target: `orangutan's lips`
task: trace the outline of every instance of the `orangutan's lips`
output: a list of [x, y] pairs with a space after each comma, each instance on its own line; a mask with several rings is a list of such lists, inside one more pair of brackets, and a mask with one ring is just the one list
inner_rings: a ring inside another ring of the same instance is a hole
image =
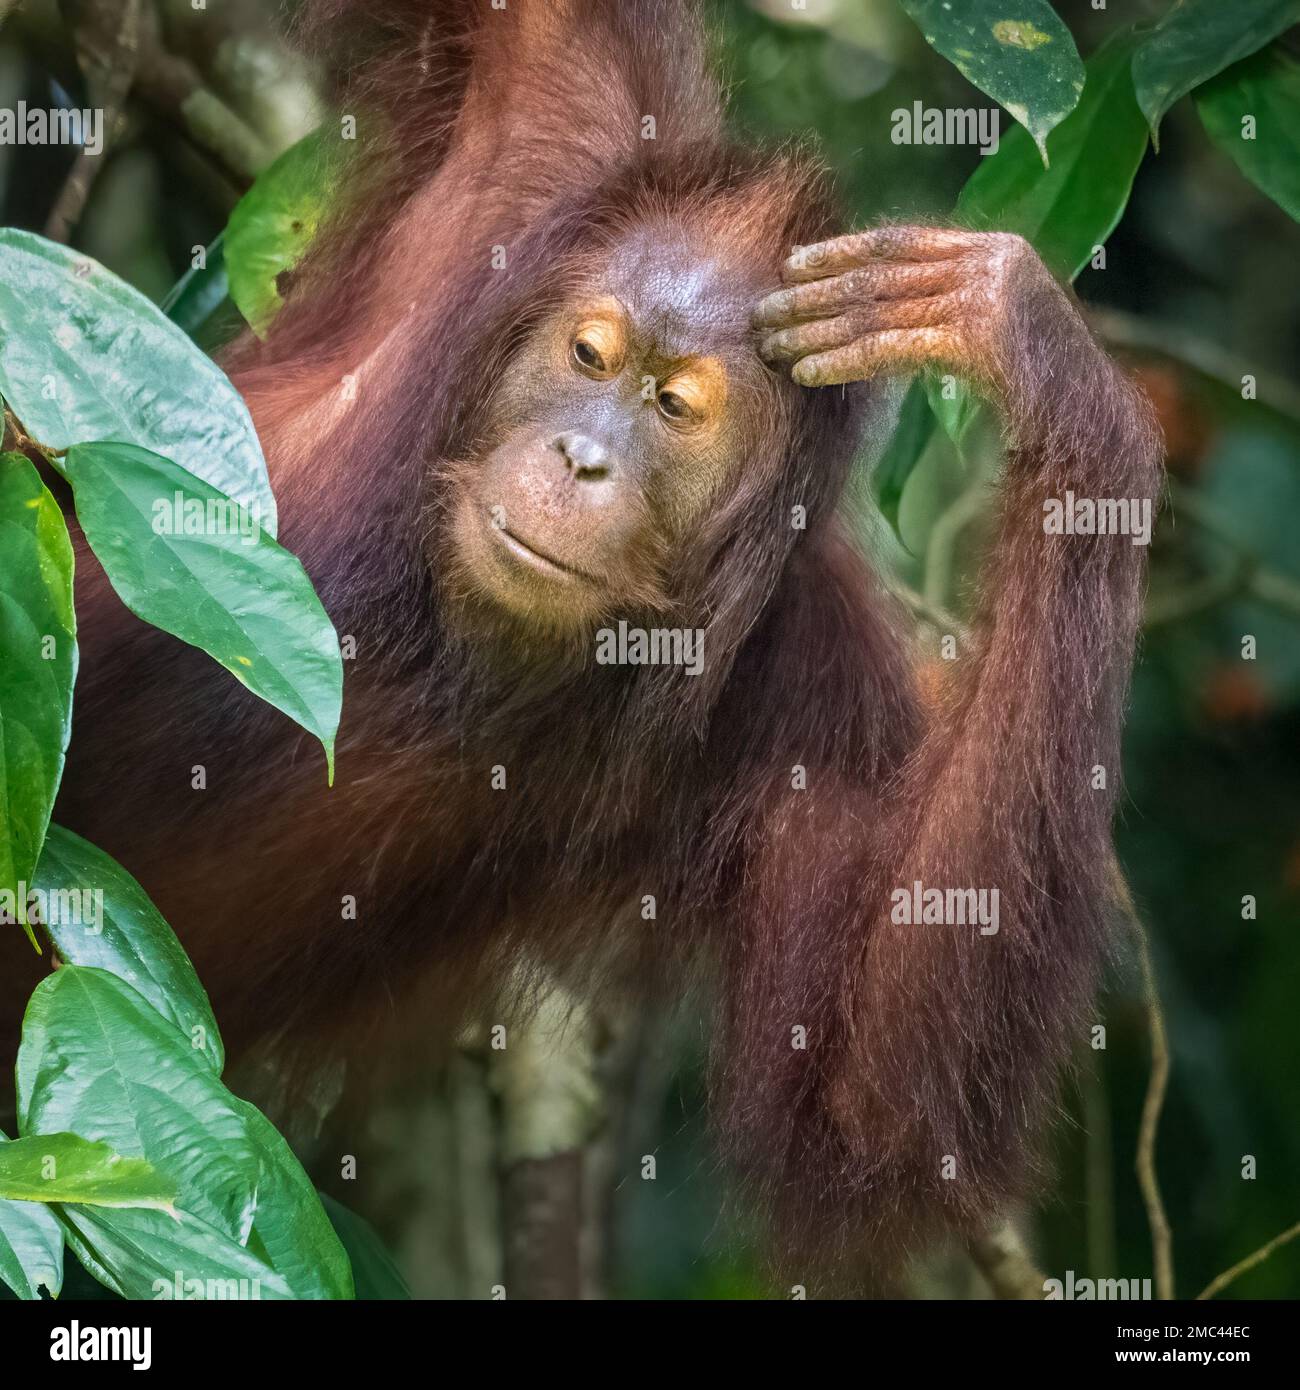
[[526, 542], [503, 526], [492, 526], [494, 531], [503, 545], [521, 562], [542, 573], [567, 580], [590, 580], [590, 576], [560, 562]]

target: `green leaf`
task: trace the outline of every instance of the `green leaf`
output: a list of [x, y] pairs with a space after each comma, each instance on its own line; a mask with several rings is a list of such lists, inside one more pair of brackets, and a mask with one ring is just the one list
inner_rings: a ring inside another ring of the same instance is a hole
[[37, 985], [26, 1011], [16, 1070], [19, 1127], [24, 1136], [69, 1131], [105, 1143], [121, 1155], [146, 1159], [175, 1193], [176, 1205], [241, 1244], [247, 1240], [255, 1210], [259, 1157], [235, 1101], [206, 1061], [142, 995], [104, 970], [66, 965]]
[[236, 1107], [245, 1118], [250, 1138], [259, 1152], [260, 1164], [256, 1209], [250, 1246], [257, 1249], [299, 1298], [351, 1300], [354, 1296], [353, 1277], [348, 1254], [324, 1211], [319, 1196], [286, 1141], [254, 1105], [236, 1099]]
[[[26, 1201], [14, 1202], [0, 1199], [0, 1282], [6, 1285], [21, 1299], [32, 1301], [39, 1300], [42, 1286], [56, 1299], [63, 1287], [63, 1257], [64, 1237], [55, 1216], [43, 1206]], [[0, 1156], [8, 1141], [0, 1131]]]
[[[253, 1296], [301, 1299], [352, 1299], [352, 1278], [348, 1256], [325, 1215], [317, 1195], [285, 1141], [253, 1106], [233, 1098], [260, 1156], [255, 1218], [246, 1248], [239, 1245], [227, 1235], [183, 1211], [173, 1212], [173, 1221], [141, 1220], [134, 1211], [126, 1221], [116, 1212], [111, 1220], [60, 1210], [74, 1252], [110, 1288], [128, 1297], [156, 1297], [161, 1292], [153, 1282], [160, 1279], [170, 1283], [175, 1298], [175, 1279], [213, 1281], [217, 1289], [204, 1291], [201, 1297], [248, 1297], [224, 1286], [241, 1279], [259, 1287]], [[201, 1296], [183, 1289], [185, 1297]]]
[[[31, 883], [62, 774], [71, 727], [72, 697], [78, 662], [73, 594], [73, 552], [62, 512], [31, 462], [16, 452], [0, 456], [0, 911], [25, 924], [26, 891], [18, 886]], [[36, 944], [30, 925], [27, 936]]]
[[1018, 0], [1010, 5], [1003, 0], [902, 0], [903, 7], [919, 26], [927, 42], [951, 61], [968, 81], [1000, 103], [1031, 135], [1045, 166], [1050, 158], [1046, 136], [1072, 112], [1084, 88], [1084, 69], [1071, 34], [1047, 0]]
[[1133, 72], [1137, 99], [1154, 137], [1164, 114], [1177, 100], [1230, 65], [1250, 55], [1300, 19], [1300, 0], [1177, 0], [1148, 34], [1134, 55]]
[[190, 267], [158, 306], [167, 317], [193, 338], [229, 296], [228, 280], [224, 259], [224, 231], [206, 248], [203, 267]]
[[959, 384], [953, 397], [944, 397], [940, 381], [928, 378], [926, 382], [926, 391], [929, 407], [951, 440], [961, 450], [969, 433], [979, 419], [984, 406], [978, 397]]
[[[208, 653], [253, 692], [297, 721], [323, 743], [332, 782], [334, 741], [341, 711], [342, 663], [337, 636], [299, 561], [256, 527], [254, 517], [234, 515], [229, 499], [169, 460], [127, 444], [99, 443], [75, 446], [58, 465], [74, 490], [77, 514], [87, 540], [120, 597], [137, 616]], [[198, 534], [172, 534], [177, 526], [197, 508]]]
[[[139, 884], [111, 857], [71, 832], [51, 825], [34, 881], [52, 906], [57, 900], [48, 895], [79, 891], [80, 923], [72, 913], [46, 912], [42, 926], [66, 964], [99, 968], [118, 977], [146, 998], [161, 1015], [175, 1024], [219, 1077], [224, 1065], [223, 1046], [207, 995], [178, 939]], [[87, 923], [86, 901], [103, 905], [97, 922]]]
[[36, 1135], [0, 1144], [0, 1197], [38, 1203], [65, 1203], [112, 1208], [146, 1208], [170, 1212], [175, 1198], [175, 1192], [144, 1159], [123, 1157], [106, 1144], [91, 1142], [66, 1132]]
[[1233, 159], [1243, 174], [1296, 220], [1300, 220], [1300, 65], [1276, 43], [1222, 73], [1194, 94], [1200, 118], [1211, 138]]
[[282, 306], [279, 277], [293, 268], [311, 244], [328, 209], [331, 191], [338, 186], [337, 135], [322, 128], [296, 143], [265, 170], [232, 211], [227, 228], [225, 255], [231, 296], [255, 332], [261, 337]]
[[918, 376], [910, 385], [901, 405], [895, 429], [885, 450], [872, 472], [873, 487], [880, 510], [899, 539], [899, 509], [904, 488], [916, 465], [933, 435], [935, 416], [928, 402], [925, 381]]
[[67, 965], [38, 985], [27, 1010], [16, 1071], [20, 1124], [24, 1132], [42, 1135], [64, 1128], [103, 1142], [122, 1155], [146, 1159], [175, 1198], [170, 1212], [88, 1209], [63, 1203], [53, 1207], [77, 1256], [105, 1286], [127, 1297], [154, 1297], [156, 1280], [258, 1280], [261, 1297], [351, 1297], [351, 1269], [313, 1190], [287, 1145], [258, 1110], [230, 1094], [177, 1029], [132, 988], [103, 970]]
[[267, 531], [276, 534], [276, 511], [264, 460], [248, 411], [224, 373], [155, 305], [90, 258], [30, 233], [9, 228], [0, 230], [0, 390], [29, 435], [48, 450], [62, 450], [87, 441], [107, 440], [131, 443], [162, 454], [256, 513]]
[[1071, 280], [1092, 256], [1094, 246], [1103, 244], [1123, 214], [1137, 170], [1146, 151], [1149, 132], [1132, 90], [1131, 63], [1135, 37], [1127, 30], [1115, 35], [1088, 60], [1086, 86], [1078, 107], [1050, 137], [1051, 169], [1043, 170], [1028, 135], [1017, 129], [1008, 133], [995, 154], [982, 161], [959, 195], [958, 212], [970, 226], [1016, 232], [1030, 241], [1057, 275]]
[[325, 1211], [347, 1252], [355, 1281], [355, 1295], [358, 1300], [410, 1300], [412, 1296], [409, 1288], [391, 1255], [371, 1225], [351, 1210], [325, 1193], [321, 1193], [320, 1198]]
[[107, 1288], [125, 1298], [137, 1300], [184, 1298], [286, 1300], [296, 1297], [283, 1278], [252, 1253], [218, 1229], [182, 1209], [173, 1217], [155, 1211], [126, 1209], [110, 1212], [69, 1206], [54, 1208], [71, 1251], [85, 1268]]

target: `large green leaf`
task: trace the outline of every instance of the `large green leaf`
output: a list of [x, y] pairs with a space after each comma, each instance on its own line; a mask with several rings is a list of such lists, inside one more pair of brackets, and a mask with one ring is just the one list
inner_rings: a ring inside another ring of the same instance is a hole
[[225, 259], [231, 296], [258, 336], [263, 335], [282, 305], [280, 277], [294, 267], [311, 244], [328, 209], [332, 191], [337, 187], [338, 141], [336, 130], [323, 128], [297, 142], [264, 171], [232, 211], [225, 234]]
[[255, 1106], [237, 1099], [236, 1106], [245, 1119], [249, 1135], [259, 1152], [261, 1163], [252, 1236], [248, 1243], [282, 1276], [298, 1298], [351, 1300], [355, 1295], [349, 1256], [324, 1211], [318, 1194], [285, 1140]]
[[154, 1280], [258, 1280], [261, 1297], [351, 1298], [351, 1268], [311, 1186], [286, 1144], [258, 1111], [229, 1093], [170, 1020], [162, 1017], [143, 996], [104, 970], [68, 965], [38, 985], [26, 1014], [16, 1073], [20, 1124], [27, 1134], [66, 1128], [107, 1143], [119, 1153], [146, 1158], [176, 1197], [171, 1212], [90, 1209], [63, 1204], [53, 1207], [77, 1256], [107, 1287], [128, 1297], [152, 1297]]
[[1247, 177], [1294, 218], [1300, 221], [1300, 64], [1276, 44], [1233, 66], [1196, 92], [1195, 99], [1203, 125], [1214, 140], [1233, 160]]
[[[7, 1285], [20, 1299], [38, 1301], [42, 1286], [55, 1298], [60, 1294], [63, 1283], [63, 1258], [64, 1236], [55, 1217], [45, 1206], [25, 1201], [0, 1200], [0, 1283]], [[8, 1141], [0, 1131], [0, 1154]]]
[[1131, 63], [1135, 37], [1127, 30], [1114, 36], [1088, 60], [1085, 90], [1076, 110], [1054, 131], [1048, 142], [1052, 166], [1043, 170], [1028, 134], [1016, 129], [1008, 134], [996, 154], [982, 161], [959, 195], [957, 210], [971, 226], [1017, 232], [1033, 244], [1050, 267], [1063, 278], [1072, 279], [1092, 255], [1094, 246], [1104, 243], [1124, 212], [1136, 172], [1146, 151], [1149, 133], [1132, 91]]
[[[239, 519], [226, 513], [230, 499], [168, 460], [128, 444], [100, 443], [75, 446], [58, 464], [74, 490], [77, 515], [87, 539], [120, 597], [139, 617], [208, 653], [257, 695], [288, 715], [323, 742], [332, 781], [334, 741], [341, 711], [342, 665], [337, 636], [299, 561], [253, 524], [241, 535]], [[196, 534], [173, 534], [166, 530], [186, 522], [189, 509], [197, 509]]]
[[123, 1157], [106, 1144], [89, 1141], [67, 1132], [35, 1135], [0, 1144], [0, 1197], [38, 1203], [65, 1203], [112, 1208], [145, 1208], [171, 1212], [176, 1192], [144, 1159]]
[[1232, 64], [1258, 50], [1286, 28], [1300, 20], [1300, 0], [1176, 0], [1156, 26], [1146, 35], [1134, 56], [1133, 73], [1137, 99], [1154, 136], [1165, 113], [1178, 99]]
[[0, 230], [0, 390], [30, 436], [48, 449], [60, 450], [89, 441], [108, 440], [131, 443], [164, 455], [257, 514], [266, 530], [275, 535], [276, 511], [263, 456], [248, 411], [226, 376], [160, 309], [93, 260], [36, 235], [10, 228]]
[[1045, 165], [1050, 158], [1046, 137], [1075, 107], [1084, 88], [1084, 69], [1070, 32], [1046, 0], [960, 0], [900, 0], [904, 8], [918, 24], [927, 42], [952, 62], [971, 83], [1000, 103], [1030, 134]]
[[[285, 1300], [299, 1297], [279, 1274], [225, 1233], [182, 1209], [174, 1217], [147, 1210], [99, 1211], [71, 1206], [55, 1208], [69, 1247], [84, 1267], [109, 1290], [131, 1300], [174, 1298], [178, 1277], [183, 1298]], [[192, 1280], [206, 1287], [199, 1293]]]
[[73, 554], [62, 512], [30, 461], [18, 453], [0, 454], [0, 908], [25, 921], [25, 888], [32, 880], [62, 774], [71, 726], [72, 697], [78, 659], [73, 594]]
[[355, 1297], [359, 1300], [379, 1300], [406, 1301], [412, 1298], [410, 1289], [392, 1257], [370, 1223], [327, 1194], [320, 1193], [321, 1202], [348, 1255], [355, 1283]]
[[95, 929], [49, 912], [43, 926], [65, 963], [98, 968], [116, 975], [145, 997], [161, 1015], [176, 1024], [195, 1050], [203, 1055], [217, 1076], [224, 1067], [223, 1046], [207, 995], [179, 941], [137, 881], [111, 857], [71, 832], [55, 825], [50, 827], [35, 878], [35, 887], [47, 894], [79, 889], [83, 904], [87, 893], [102, 893], [102, 917]]
[[19, 1128], [24, 1135], [70, 1131], [111, 1146], [120, 1155], [147, 1159], [176, 1194], [176, 1205], [242, 1244], [247, 1240], [255, 1213], [259, 1157], [234, 1099], [171, 1021], [162, 1017], [142, 995], [104, 970], [66, 965], [38, 985], [27, 1007], [16, 1069]]

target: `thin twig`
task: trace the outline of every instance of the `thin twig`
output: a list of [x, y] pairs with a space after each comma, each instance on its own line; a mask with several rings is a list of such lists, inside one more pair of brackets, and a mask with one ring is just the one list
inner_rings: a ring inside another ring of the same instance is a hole
[[1166, 621], [1190, 615], [1215, 602], [1240, 596], [1251, 598], [1275, 608], [1293, 618], [1300, 619], [1300, 584], [1286, 575], [1262, 565], [1255, 550], [1201, 498], [1191, 491], [1171, 481], [1170, 494], [1174, 518], [1184, 517], [1213, 537], [1231, 553], [1233, 561], [1223, 574], [1211, 577], [1193, 588], [1191, 600], [1167, 600], [1153, 612], [1148, 610], [1147, 623]]
[[1170, 1062], [1163, 1010], [1160, 1002], [1148, 934], [1135, 908], [1125, 879], [1116, 861], [1112, 868], [1117, 903], [1131, 924], [1138, 944], [1152, 1056], [1151, 1068], [1140, 1124], [1135, 1165], [1152, 1235], [1154, 1271], [1157, 1298], [1170, 1301], [1174, 1296], [1174, 1272], [1172, 1250], [1172, 1232], [1161, 1196], [1156, 1168], [1156, 1136], [1168, 1082]]
[[1213, 1279], [1197, 1297], [1197, 1301], [1207, 1300], [1215, 1296], [1242, 1274], [1266, 1260], [1276, 1249], [1300, 1236], [1300, 1222], [1280, 1234], [1266, 1244]]
[[26, 454], [30, 457], [42, 459], [48, 462], [55, 454], [66, 452], [51, 450], [29, 436], [14, 413], [7, 406], [3, 408], [3, 441], [1, 447], [6, 451], [15, 450]]
[[932, 526], [927, 546], [923, 593], [925, 601], [933, 607], [943, 607], [951, 596], [955, 549], [962, 532], [979, 518], [988, 506], [988, 494], [981, 480], [972, 480], [959, 496], [941, 513]]
[[1243, 376], [1252, 375], [1256, 379], [1260, 400], [1294, 421], [1300, 421], [1300, 393], [1292, 383], [1226, 351], [1217, 344], [1188, 333], [1186, 329], [1108, 308], [1089, 307], [1087, 318], [1109, 345], [1152, 355], [1181, 364], [1215, 381], [1233, 394], [1240, 394]]

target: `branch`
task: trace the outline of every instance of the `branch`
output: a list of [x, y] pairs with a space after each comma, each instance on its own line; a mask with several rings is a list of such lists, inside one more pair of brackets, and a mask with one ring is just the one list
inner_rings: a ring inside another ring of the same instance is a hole
[[1158, 1299], [1169, 1300], [1174, 1298], [1174, 1278], [1172, 1254], [1172, 1234], [1161, 1196], [1155, 1162], [1156, 1137], [1168, 1081], [1170, 1062], [1164, 1018], [1158, 992], [1148, 935], [1134, 905], [1125, 879], [1117, 861], [1112, 862], [1112, 875], [1117, 904], [1130, 923], [1138, 944], [1152, 1054], [1151, 1070], [1141, 1118], [1135, 1165], [1152, 1235], [1155, 1282]]
[[934, 522], [927, 545], [924, 584], [924, 601], [933, 607], [942, 607], [950, 597], [956, 544], [962, 532], [982, 515], [989, 502], [988, 494], [980, 480], [971, 480], [966, 488]]
[[318, 126], [325, 114], [307, 62], [283, 39], [264, 0], [225, 0], [202, 11], [194, 9], [193, 0], [159, 0], [169, 49], [194, 63], [206, 84], [221, 95], [238, 114], [256, 130], [274, 155], [284, 150]]
[[1266, 1260], [1276, 1249], [1300, 1236], [1300, 1222], [1283, 1232], [1259, 1249], [1216, 1277], [1197, 1297], [1197, 1301], [1207, 1300], [1215, 1296], [1242, 1274]]
[[193, 141], [216, 159], [243, 186], [247, 186], [271, 160], [271, 152], [259, 134], [204, 83], [197, 69], [189, 61], [165, 50], [156, 36], [148, 36], [141, 44], [137, 89], [140, 95], [156, 108], [179, 122]]
[[1185, 327], [1153, 322], [1113, 309], [1088, 306], [1087, 318], [1109, 345], [1148, 354], [1183, 365], [1212, 380], [1234, 395], [1240, 396], [1243, 375], [1254, 375], [1259, 388], [1259, 399], [1294, 423], [1300, 423], [1300, 392], [1284, 378], [1261, 371], [1253, 364], [1239, 359], [1216, 344], [1189, 334]]
[[1229, 525], [1225, 524], [1201, 498], [1171, 480], [1169, 485], [1175, 516], [1181, 515], [1212, 536], [1230, 552], [1231, 560], [1219, 573], [1211, 575], [1184, 590], [1149, 603], [1145, 617], [1145, 626], [1150, 627], [1192, 616], [1219, 603], [1239, 597], [1254, 598], [1300, 621], [1300, 584], [1285, 574], [1262, 565], [1256, 551]]
[[72, 8], [76, 59], [85, 80], [87, 105], [102, 112], [102, 148], [92, 155], [84, 145], [79, 150], [47, 221], [46, 236], [66, 243], [83, 212], [98, 173], [103, 166], [105, 151], [118, 132], [124, 107], [135, 78], [142, 21], [142, 0], [86, 0]]
[[[191, 141], [219, 163], [242, 189], [271, 161], [272, 150], [254, 128], [205, 84], [198, 68], [187, 59], [169, 51], [161, 38], [154, 9], [143, 8], [132, 94], [181, 127]], [[35, 51], [64, 84], [76, 80], [72, 35], [60, 22], [56, 7], [43, 5], [19, 10], [16, 21]]]
[[504, 1281], [508, 1299], [579, 1299], [584, 1289], [582, 1249], [584, 1202], [584, 1150], [599, 1124], [602, 1100], [595, 1074], [596, 1026], [589, 1011], [558, 987], [545, 991], [527, 1023], [510, 1028], [505, 1049], [492, 1053], [491, 1083], [502, 1099], [502, 1231], [504, 1251]]

